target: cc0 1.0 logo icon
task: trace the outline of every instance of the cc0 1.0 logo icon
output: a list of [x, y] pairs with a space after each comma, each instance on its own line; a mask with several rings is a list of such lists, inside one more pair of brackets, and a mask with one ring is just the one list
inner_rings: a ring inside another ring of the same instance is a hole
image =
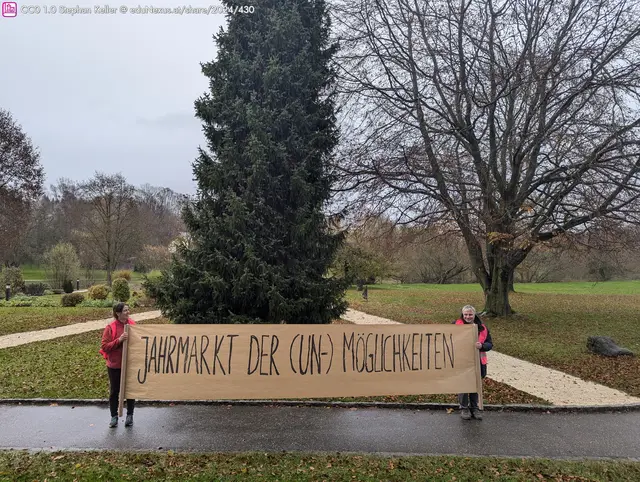
[[18, 12], [18, 6], [16, 2], [3, 2], [2, 5], [2, 16], [5, 17], [16, 17]]

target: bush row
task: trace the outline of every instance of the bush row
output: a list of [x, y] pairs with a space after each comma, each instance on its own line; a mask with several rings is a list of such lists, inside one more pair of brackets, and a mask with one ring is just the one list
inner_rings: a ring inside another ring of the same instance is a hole
[[[9, 284], [12, 295], [23, 293], [30, 296], [43, 296], [47, 290], [51, 290], [51, 286], [46, 283], [40, 282], [26, 284], [22, 274], [22, 270], [18, 267], [4, 267], [0, 269], [0, 281], [3, 287]], [[113, 272], [113, 278], [114, 282], [120, 279], [130, 282], [132, 278], [132, 270], [118, 270]], [[54, 294], [68, 293], [69, 294], [74, 292], [74, 282], [67, 278], [62, 284], [62, 289], [53, 289]], [[95, 297], [89, 296], [92, 300], [105, 299], [109, 292], [109, 288], [106, 287], [106, 294], [100, 294], [104, 291], [99, 291]], [[126, 290], [121, 292], [122, 295], [126, 294]], [[104, 286], [106, 285], [95, 285], [98, 286]]]
[[[4, 300], [0, 300], [0, 307], [71, 307], [76, 306], [81, 307], [104, 308], [110, 308], [117, 302], [111, 299], [99, 300], [85, 299], [82, 293], [73, 293], [62, 296], [62, 300], [54, 300], [46, 298], [18, 295], [12, 298], [8, 301]], [[142, 307], [153, 307], [153, 301], [144, 296], [137, 295], [130, 298], [127, 303], [131, 308]]]
[[[73, 287], [65, 286], [65, 290], [51, 290], [49, 285], [45, 283], [39, 282], [26, 285], [22, 291], [28, 296], [42, 296], [46, 294], [62, 294], [63, 292], [69, 294], [73, 294]], [[113, 281], [113, 300], [126, 302], [131, 296], [131, 294], [128, 282], [125, 278], [117, 278]], [[106, 300], [109, 294], [112, 290], [105, 284], [100, 284], [89, 287], [87, 293], [87, 298], [91, 300]], [[74, 299], [73, 297], [68, 299]]]

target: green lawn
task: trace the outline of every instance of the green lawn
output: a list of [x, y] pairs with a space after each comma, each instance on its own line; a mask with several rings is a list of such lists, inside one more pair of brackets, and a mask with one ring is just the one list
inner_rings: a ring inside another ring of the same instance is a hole
[[[612, 337], [616, 342], [640, 355], [640, 319], [636, 314], [640, 305], [640, 284], [636, 281], [605, 283], [589, 288], [589, 283], [543, 284], [516, 285], [516, 292], [510, 295], [512, 306], [519, 313], [511, 318], [494, 318], [485, 320], [492, 333], [495, 350], [616, 388], [636, 396], [640, 396], [640, 356], [609, 358], [590, 354], [585, 347], [589, 335], [603, 335]], [[470, 289], [473, 285], [377, 285], [368, 287], [368, 302], [363, 300], [360, 293], [353, 289], [348, 292], [348, 299], [353, 309], [405, 323], [450, 323], [459, 315], [462, 305], [471, 304], [480, 310], [483, 306], [483, 296], [480, 288]], [[555, 286], [556, 292], [549, 292], [549, 285]], [[599, 292], [587, 292], [597, 288]], [[491, 369], [489, 353], [489, 374]]]
[[[108, 380], [105, 361], [99, 353], [102, 329], [90, 332], [7, 348], [0, 349], [0, 398], [108, 398]], [[169, 323], [164, 317], [150, 320], [144, 320], [139, 323]]]
[[15, 481], [46, 480], [50, 478], [57, 480], [274, 480], [295, 481], [301, 480], [328, 481], [427, 480], [443, 481], [488, 480], [520, 481], [543, 480], [574, 480], [587, 481], [640, 480], [640, 463], [616, 461], [565, 461], [542, 459], [511, 459], [491, 457], [386, 457], [363, 455], [276, 453], [216, 454], [155, 453], [79, 452], [31, 453], [24, 451], [0, 451], [0, 476]]
[[592, 295], [592, 294], [613, 295], [640, 295], [640, 279], [633, 281], [586, 282], [545, 283], [514, 284], [514, 288], [516, 292], [529, 293], [577, 294]]
[[[515, 291], [521, 293], [542, 293], [565, 294], [625, 294], [636, 295], [640, 294], [640, 280], [634, 280], [630, 281], [588, 282], [564, 282], [542, 283], [516, 283], [514, 286]], [[482, 287], [477, 283], [471, 284], [444, 284], [440, 285], [430, 284], [390, 284], [368, 285], [369, 290], [373, 289], [408, 290], [422, 290], [440, 292], [449, 292], [482, 293]]]
[[[25, 264], [20, 266], [24, 279], [28, 281], [42, 281], [46, 282], [47, 278], [46, 272], [43, 266]], [[93, 274], [96, 280], [103, 282], [106, 282], [107, 276], [106, 270], [94, 270]], [[141, 282], [143, 279], [144, 274], [132, 271], [132, 281]], [[86, 278], [83, 270], [77, 275], [82, 281]], [[156, 271], [151, 271], [150, 275], [160, 273]], [[75, 280], [73, 280], [75, 284]]]
[[[112, 308], [104, 308], [66, 307], [49, 307], [45, 308], [35, 307], [2, 307], [0, 310], [0, 336], [16, 333], [32, 331], [68, 325], [88, 321], [107, 318], [112, 316]], [[140, 311], [147, 311], [141, 308]]]
[[514, 459], [487, 457], [418, 456], [404, 457], [387, 457], [363, 455], [279, 453], [213, 454], [164, 453], [78, 452], [29, 453], [25, 451], [0, 451], [0, 479], [15, 481], [52, 480], [209, 480], [331, 481], [426, 480], [440, 481], [495, 480], [499, 481], [568, 480], [585, 481], [640, 480], [640, 463], [621, 461], [565, 461], [542, 459]]

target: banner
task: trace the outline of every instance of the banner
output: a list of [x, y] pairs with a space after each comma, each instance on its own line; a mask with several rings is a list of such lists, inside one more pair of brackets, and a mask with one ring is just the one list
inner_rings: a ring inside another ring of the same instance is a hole
[[122, 387], [124, 398], [155, 400], [186, 400], [316, 398], [474, 392], [482, 393], [478, 351], [475, 347], [477, 329], [475, 325], [216, 325], [136, 324], [126, 326], [129, 336], [124, 349]]

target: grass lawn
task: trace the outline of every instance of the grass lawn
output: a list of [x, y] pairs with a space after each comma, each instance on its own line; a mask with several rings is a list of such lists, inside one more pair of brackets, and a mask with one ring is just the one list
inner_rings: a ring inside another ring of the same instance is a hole
[[[21, 266], [20, 267], [24, 279], [31, 281], [46, 281], [47, 277], [45, 269], [43, 266], [31, 265], [26, 264]], [[107, 273], [106, 270], [94, 270], [93, 273], [96, 280], [106, 281], [107, 277]], [[142, 273], [132, 271], [132, 281], [142, 281], [144, 277]], [[83, 269], [78, 275], [81, 280], [85, 278]], [[75, 278], [73, 281], [75, 287]]]
[[[0, 336], [16, 333], [32, 331], [62, 326], [88, 321], [107, 318], [112, 316], [112, 308], [62, 307], [2, 307], [0, 310]], [[135, 311], [145, 311], [149, 309], [141, 308]]]
[[[520, 293], [542, 293], [565, 294], [581, 294], [585, 295], [598, 294], [611, 294], [615, 295], [628, 294], [640, 295], [640, 280], [633, 280], [631, 281], [587, 282], [564, 282], [542, 283], [516, 283], [513, 288]], [[446, 284], [442, 285], [428, 284], [397, 284], [392, 284], [368, 285], [369, 289], [386, 288], [400, 290], [415, 290], [415, 289], [439, 292], [454, 292], [475, 293], [482, 294], [482, 289], [478, 283], [466, 284]]]
[[[637, 314], [640, 303], [640, 282], [632, 281], [607, 283], [560, 283], [515, 285], [516, 292], [510, 295], [511, 304], [518, 314], [510, 319], [502, 318], [487, 319], [496, 350], [534, 363], [564, 371], [573, 375], [618, 389], [635, 396], [640, 396], [640, 356], [610, 358], [590, 354], [586, 348], [587, 337], [591, 335], [611, 336], [616, 342], [640, 355], [640, 319]], [[404, 323], [449, 323], [457, 317], [463, 304], [471, 304], [482, 310], [483, 296], [479, 285], [369, 285], [367, 303], [354, 288], [347, 295], [351, 308]], [[489, 375], [491, 371], [491, 357], [489, 353]]]
[[31, 453], [24, 451], [0, 451], [0, 479], [13, 481], [54, 480], [293, 480], [341, 481], [414, 480], [507, 480], [511, 481], [556, 480], [604, 481], [640, 479], [640, 463], [616, 461], [564, 461], [541, 459], [508, 459], [504, 458], [435, 456], [387, 457], [360, 455], [280, 453], [213, 454], [161, 453], [81, 452]]
[[586, 282], [543, 283], [514, 284], [514, 288], [516, 292], [527, 293], [543, 293], [566, 294], [577, 294], [590, 295], [594, 294], [609, 295], [640, 295], [640, 279], [633, 281]]
[[[7, 348], [0, 350], [0, 398], [108, 398], [108, 380], [105, 361], [99, 353], [102, 329], [90, 332]], [[145, 320], [138, 323], [169, 323], [166, 318], [156, 318], [151, 320]]]

